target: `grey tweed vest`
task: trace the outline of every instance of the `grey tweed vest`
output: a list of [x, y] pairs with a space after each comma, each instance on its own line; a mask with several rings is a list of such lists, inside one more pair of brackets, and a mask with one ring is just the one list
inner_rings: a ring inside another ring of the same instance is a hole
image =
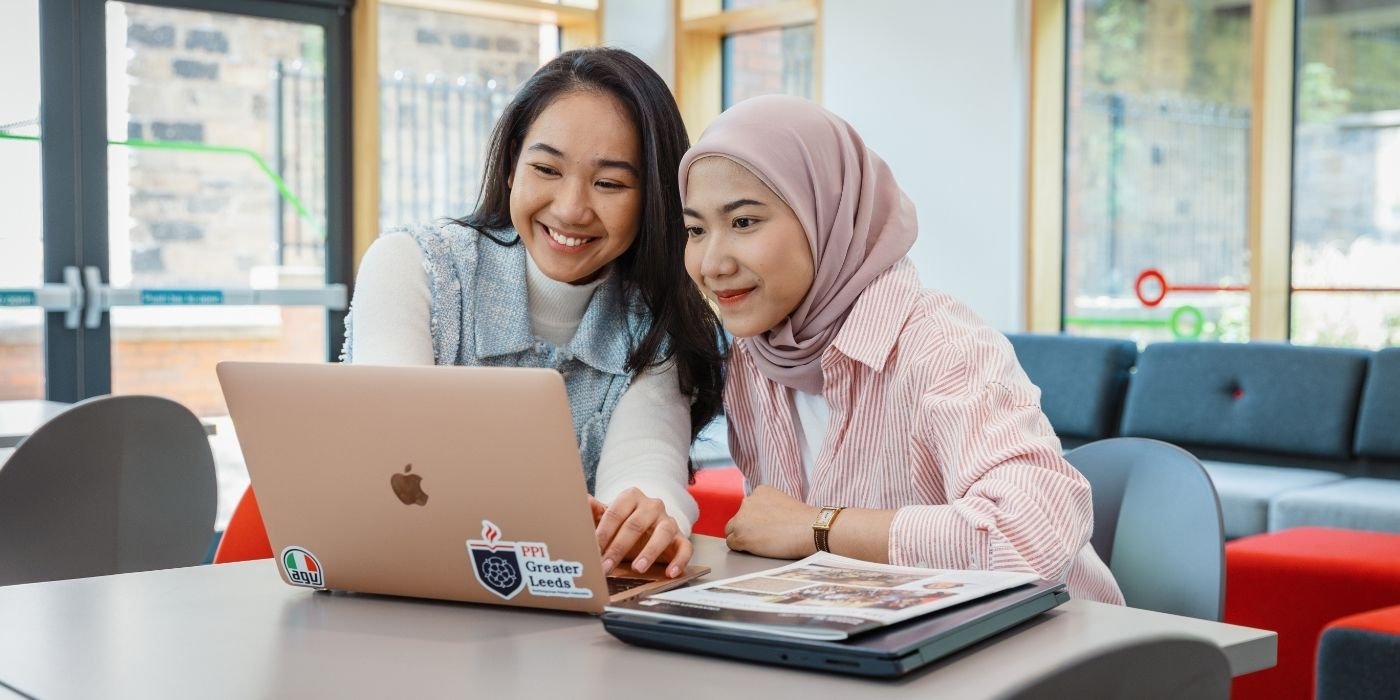
[[[593, 493], [602, 443], [614, 409], [632, 379], [625, 366], [630, 351], [647, 330], [649, 316], [624, 300], [620, 282], [612, 275], [595, 290], [572, 340], [563, 348], [535, 337], [531, 327], [526, 279], [526, 252], [513, 229], [491, 233], [496, 239], [515, 243], [503, 247], [474, 230], [454, 224], [441, 225], [421, 224], [393, 229], [385, 233], [406, 232], [415, 237], [423, 255], [431, 301], [431, 331], [436, 365], [553, 368], [564, 378], [588, 491]], [[344, 361], [350, 362], [353, 309], [347, 320]]]

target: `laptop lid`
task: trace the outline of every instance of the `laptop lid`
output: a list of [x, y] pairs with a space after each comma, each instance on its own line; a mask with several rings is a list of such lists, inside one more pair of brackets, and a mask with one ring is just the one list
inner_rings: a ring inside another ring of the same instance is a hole
[[358, 365], [222, 362], [217, 370], [283, 581], [314, 588], [600, 613], [609, 601], [563, 380], [556, 371], [544, 369], [457, 367], [383, 367]]
[[602, 616], [606, 630], [620, 639], [639, 645], [826, 672], [877, 677], [897, 677], [967, 648], [977, 642], [1021, 624], [1069, 600], [1069, 596], [1063, 583], [1041, 581], [980, 598], [962, 605], [839, 641], [808, 640], [731, 629], [690, 626], [661, 620], [609, 612]]

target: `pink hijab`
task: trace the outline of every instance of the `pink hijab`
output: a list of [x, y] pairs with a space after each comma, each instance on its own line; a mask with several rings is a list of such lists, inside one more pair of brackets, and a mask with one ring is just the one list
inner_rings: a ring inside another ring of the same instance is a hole
[[772, 95], [747, 99], [719, 115], [681, 160], [678, 183], [683, 197], [686, 191], [688, 171], [695, 161], [706, 156], [723, 156], [749, 170], [793, 210], [805, 231], [814, 262], [815, 278], [809, 292], [790, 315], [775, 327], [751, 340], [759, 372], [772, 381], [807, 393], [820, 394], [823, 385], [820, 356], [835, 338], [857, 298], [871, 282], [905, 256], [917, 236], [916, 208], [898, 186], [888, 165], [868, 148], [851, 125], [813, 102], [793, 97]]

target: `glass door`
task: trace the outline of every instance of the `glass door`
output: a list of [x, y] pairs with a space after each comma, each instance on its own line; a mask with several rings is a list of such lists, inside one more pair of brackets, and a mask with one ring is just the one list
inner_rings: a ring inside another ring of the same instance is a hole
[[329, 311], [346, 309], [345, 285], [327, 283], [327, 124], [325, 28], [305, 22], [112, 1], [105, 4], [109, 263], [97, 303], [110, 312], [112, 392], [160, 394], [179, 400], [202, 417], [223, 420], [227, 414], [213, 369], [223, 359], [325, 362], [338, 348], [329, 347]]
[[349, 0], [187, 0], [24, 2], [33, 5], [28, 28], [16, 28], [18, 41], [0, 41], [12, 70], [0, 71], [0, 184], [15, 202], [0, 225], [0, 370], [0, 393], [70, 402], [108, 393], [161, 395], [179, 401], [216, 428], [213, 446], [219, 468], [221, 525], [246, 484], [246, 475], [214, 370], [220, 360], [328, 361], [339, 355], [350, 275], [349, 166]]

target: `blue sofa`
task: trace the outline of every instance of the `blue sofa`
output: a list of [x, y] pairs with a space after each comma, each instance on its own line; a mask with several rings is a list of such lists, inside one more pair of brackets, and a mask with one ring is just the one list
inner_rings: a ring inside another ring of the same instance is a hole
[[1067, 444], [1109, 436], [1083, 433], [1085, 424], [1100, 419], [1113, 391], [1125, 384], [1121, 415], [1113, 434], [1157, 438], [1181, 445], [1201, 458], [1219, 493], [1228, 538], [1307, 525], [1400, 532], [1400, 347], [1375, 352], [1262, 343], [1158, 343], [1137, 352], [1130, 380], [1120, 383], [1125, 341], [1022, 334], [1010, 336], [1023, 368], [1042, 391], [1042, 408]]

